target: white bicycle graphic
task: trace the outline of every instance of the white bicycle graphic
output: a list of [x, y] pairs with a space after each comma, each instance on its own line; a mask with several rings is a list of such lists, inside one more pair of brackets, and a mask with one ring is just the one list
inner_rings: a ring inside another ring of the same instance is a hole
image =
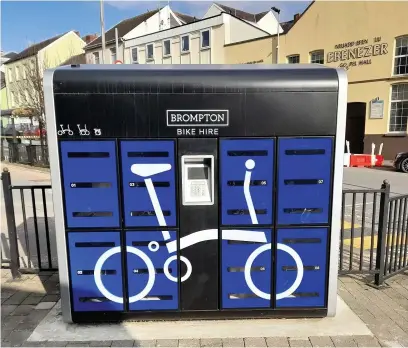
[[[253, 263], [257, 256], [266, 251], [271, 249], [271, 243], [268, 243], [264, 232], [245, 230], [221, 230], [222, 240], [265, 243], [253, 251], [246, 261], [244, 269], [244, 275], [247, 285], [254, 294], [263, 299], [270, 300], [271, 294], [261, 291], [254, 283], [251, 276], [251, 268]], [[152, 176], [171, 170], [171, 164], [132, 164], [131, 169], [133, 174], [143, 177], [151, 201], [160, 227], [167, 227], [166, 222], [152, 180]], [[148, 274], [148, 280], [144, 289], [134, 296], [129, 297], [129, 304], [144, 299], [150, 292], [154, 286], [156, 273], [154, 265], [148, 255], [140, 249], [130, 246], [126, 246], [126, 252], [133, 254], [141, 258], [147, 266]], [[108, 250], [97, 260], [94, 271], [94, 277], [96, 285], [99, 290], [105, 297], [114, 302], [119, 303], [123, 303], [123, 297], [116, 296], [107, 290], [102, 281], [101, 274], [102, 268], [106, 260], [110, 258], [111, 256], [121, 252], [121, 247], [117, 246]], [[277, 249], [288, 253], [294, 260], [296, 264], [297, 273], [296, 278], [292, 285], [286, 290], [275, 295], [277, 300], [289, 297], [294, 297], [293, 294], [302, 282], [304, 270], [302, 261], [298, 253], [292, 248], [284, 244], [277, 243]], [[251, 158], [245, 162], [246, 170], [244, 184], [244, 194], [252, 224], [257, 226], [258, 222], [250, 191], [251, 174], [255, 166], [255, 162]], [[205, 241], [214, 240], [218, 240], [218, 229], [210, 229], [194, 232], [184, 237], [180, 238], [180, 250], [184, 249], [192, 245]], [[178, 259], [176, 254], [169, 257], [165, 262], [163, 268], [164, 274], [170, 281], [177, 282], [178, 278], [170, 274], [169, 267], [170, 263]], [[187, 281], [192, 273], [192, 266], [189, 260], [183, 256], [179, 256], [180, 260], [184, 262], [187, 268], [186, 273], [180, 278], [181, 282]], [[169, 254], [177, 252], [177, 240], [167, 242], [166, 246]], [[156, 241], [151, 241], [148, 245], [149, 250], [153, 252], [159, 251], [159, 243]], [[162, 233], [164, 241], [171, 238], [169, 231], [163, 229]]]

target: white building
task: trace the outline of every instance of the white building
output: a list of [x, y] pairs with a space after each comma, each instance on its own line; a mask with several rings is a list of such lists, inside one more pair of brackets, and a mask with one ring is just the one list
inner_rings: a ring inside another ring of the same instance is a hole
[[[123, 42], [129, 38], [134, 38], [142, 36], [183, 25], [194, 20], [193, 17], [172, 11], [168, 5], [165, 7], [150, 11], [140, 15], [121, 21], [105, 32], [105, 42], [106, 46], [105, 53], [105, 64], [113, 64], [117, 59], [123, 62], [127, 60], [124, 56], [124, 47]], [[85, 46], [86, 60], [89, 63], [100, 64], [103, 62], [102, 55], [102, 38], [100, 36]], [[116, 51], [115, 27], [118, 32], [118, 44], [119, 52]]]
[[[225, 62], [224, 49], [225, 45], [272, 35], [277, 33], [278, 29], [278, 23], [273, 14], [269, 11], [258, 14], [252, 14], [213, 3], [203, 19], [186, 22], [178, 26], [165, 28], [142, 36], [135, 30], [123, 36], [124, 46], [124, 63], [143, 64], [221, 64]], [[162, 19], [166, 23], [171, 23], [172, 18]], [[283, 31], [280, 25], [279, 30]]]

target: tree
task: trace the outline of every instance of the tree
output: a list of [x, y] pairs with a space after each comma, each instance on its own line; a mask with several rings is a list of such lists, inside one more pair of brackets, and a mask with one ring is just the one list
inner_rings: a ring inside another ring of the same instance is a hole
[[18, 102], [19, 107], [13, 110], [13, 117], [29, 117], [33, 120], [39, 121], [38, 122], [39, 133], [42, 159], [43, 157], [44, 161], [47, 157], [45, 146], [46, 140], [46, 128], [44, 94], [43, 78], [45, 70], [56, 66], [70, 64], [84, 63], [85, 54], [73, 55], [71, 51], [68, 55], [70, 58], [64, 61], [57, 56], [52, 61], [45, 54], [40, 61], [38, 54], [34, 54], [29, 58], [25, 59], [22, 65], [20, 65], [20, 73], [22, 78], [15, 85], [13, 92], [17, 94], [19, 99]]

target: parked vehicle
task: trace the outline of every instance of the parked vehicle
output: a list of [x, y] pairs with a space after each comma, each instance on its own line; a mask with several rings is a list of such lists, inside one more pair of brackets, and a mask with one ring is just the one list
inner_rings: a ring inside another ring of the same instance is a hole
[[394, 167], [397, 171], [401, 171], [405, 173], [408, 173], [408, 150], [407, 152], [403, 152], [397, 153], [393, 163]]

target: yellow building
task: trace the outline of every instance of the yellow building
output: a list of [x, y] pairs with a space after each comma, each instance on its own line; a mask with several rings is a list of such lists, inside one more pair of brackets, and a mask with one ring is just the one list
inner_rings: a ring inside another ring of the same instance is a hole
[[22, 51], [8, 61], [4, 63], [8, 104], [9, 108], [30, 107], [36, 108], [36, 104], [40, 103], [40, 99], [37, 92], [42, 86], [41, 82], [43, 71], [48, 68], [56, 67], [71, 57], [79, 54], [84, 53], [83, 48], [86, 44], [76, 31], [71, 31], [33, 45]]
[[[349, 82], [348, 97], [348, 111], [346, 137], [350, 144], [352, 153], [371, 153], [372, 142], [376, 145], [376, 152], [382, 142], [385, 159], [393, 159], [397, 152], [408, 151], [408, 16], [408, 2], [344, 1], [315, 1], [298, 17], [291, 23], [285, 33], [280, 35], [279, 54], [279, 63], [314, 63], [347, 69]], [[266, 61], [264, 52], [270, 51], [271, 44], [276, 46], [276, 36], [225, 47], [227, 63], [244, 63], [262, 60]]]

